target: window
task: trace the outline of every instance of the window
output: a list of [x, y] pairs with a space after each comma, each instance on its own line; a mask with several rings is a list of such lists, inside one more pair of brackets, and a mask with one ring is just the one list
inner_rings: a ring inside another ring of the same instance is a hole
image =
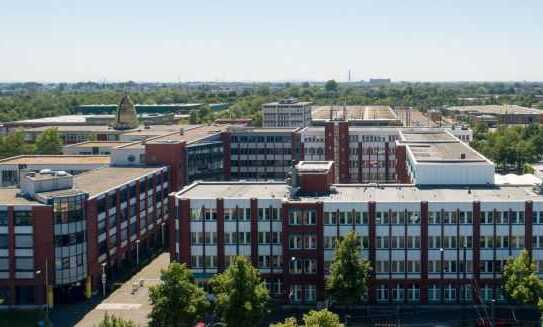
[[16, 234], [15, 237], [15, 247], [18, 248], [32, 248], [33, 246], [33, 235], [31, 234]]
[[30, 211], [14, 211], [14, 221], [16, 226], [31, 226], [32, 224], [32, 212]]
[[0, 226], [7, 226], [8, 224], [8, 212], [6, 211], [0, 211]]
[[7, 234], [0, 234], [0, 249], [8, 249], [9, 245], [9, 239]]
[[34, 271], [33, 257], [16, 257], [15, 264], [17, 272], [18, 271]]

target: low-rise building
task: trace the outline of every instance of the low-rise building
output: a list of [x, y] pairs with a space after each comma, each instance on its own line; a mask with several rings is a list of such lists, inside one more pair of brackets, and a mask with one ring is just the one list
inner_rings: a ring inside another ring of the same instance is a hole
[[474, 122], [484, 123], [492, 127], [499, 125], [510, 125], [521, 124], [525, 125], [535, 123], [541, 123], [543, 120], [543, 111], [538, 109], [524, 107], [516, 105], [480, 105], [476, 106], [456, 106], [448, 107], [443, 111], [449, 115], [454, 115], [459, 119], [470, 120]]

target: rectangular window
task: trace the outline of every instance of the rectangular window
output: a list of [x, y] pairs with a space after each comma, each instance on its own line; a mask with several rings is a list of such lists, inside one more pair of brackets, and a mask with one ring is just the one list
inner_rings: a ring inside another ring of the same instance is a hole
[[16, 226], [31, 226], [32, 224], [32, 211], [14, 211], [14, 222]]
[[0, 226], [8, 226], [8, 212], [6, 211], [0, 211]]
[[18, 248], [32, 248], [33, 246], [33, 235], [31, 234], [16, 234], [15, 237], [15, 247]]

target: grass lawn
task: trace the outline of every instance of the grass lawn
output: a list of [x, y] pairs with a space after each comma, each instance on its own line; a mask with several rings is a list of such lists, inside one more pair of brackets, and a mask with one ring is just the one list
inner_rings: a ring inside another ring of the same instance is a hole
[[38, 321], [44, 318], [44, 312], [41, 310], [10, 310], [8, 311], [0, 311], [0, 324], [4, 326], [14, 327], [25, 326], [37, 326]]

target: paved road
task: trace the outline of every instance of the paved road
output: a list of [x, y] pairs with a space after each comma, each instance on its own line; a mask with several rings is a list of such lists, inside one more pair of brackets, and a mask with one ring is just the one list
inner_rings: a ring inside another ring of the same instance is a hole
[[[159, 281], [161, 269], [167, 268], [169, 261], [169, 254], [163, 253], [142, 269], [128, 281], [104, 299], [97, 297], [83, 303], [56, 307], [52, 317], [56, 327], [70, 326], [87, 327], [92, 327], [97, 325], [103, 318], [106, 312], [110, 314], [134, 321], [139, 326], [145, 326], [148, 320], [147, 316], [152, 309], [148, 300], [148, 287], [152, 285], [156, 285]], [[144, 286], [139, 288], [133, 294], [133, 283], [137, 283], [143, 279], [144, 281]]]

